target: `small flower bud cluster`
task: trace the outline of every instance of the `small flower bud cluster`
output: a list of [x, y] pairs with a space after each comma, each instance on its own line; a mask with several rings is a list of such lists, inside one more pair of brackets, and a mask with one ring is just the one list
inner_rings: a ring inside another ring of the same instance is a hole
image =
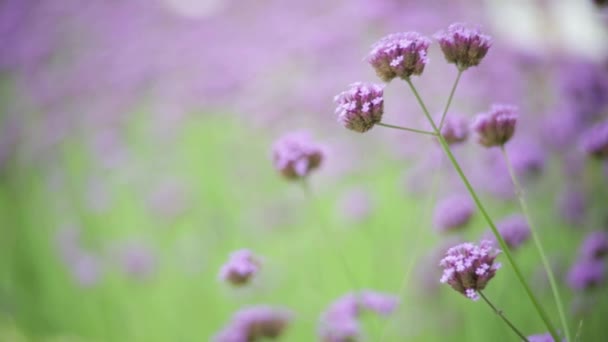
[[471, 243], [464, 243], [451, 248], [447, 251], [446, 255], [440, 262], [440, 266], [444, 268], [444, 271], [440, 281], [448, 284], [455, 290], [461, 293], [472, 300], [477, 300], [479, 297], [478, 291], [483, 290], [487, 284], [494, 276], [496, 272], [500, 267], [500, 263], [494, 263], [496, 256], [501, 252], [494, 248], [492, 243], [488, 240], [484, 240], [478, 245]]
[[461, 23], [453, 23], [446, 31], [438, 32], [435, 36], [447, 61], [456, 65], [459, 70], [463, 71], [473, 66], [477, 66], [486, 55], [491, 45], [491, 38], [484, 34], [482, 34], [478, 28], [472, 29], [467, 27]]
[[260, 268], [260, 262], [253, 254], [250, 250], [244, 249], [232, 252], [227, 263], [222, 266], [220, 272], [219, 278], [236, 286], [241, 286], [248, 283], [258, 272]]
[[498, 105], [496, 104], [491, 107], [490, 112], [479, 114], [476, 118], [472, 126], [473, 130], [478, 134], [478, 142], [482, 145], [486, 147], [501, 146], [511, 139], [515, 131], [515, 127], [518, 119], [517, 108], [513, 106], [505, 105]]
[[405, 32], [403, 33], [394, 33], [384, 37], [372, 46], [372, 50], [369, 55], [368, 61], [375, 70], [378, 77], [385, 82], [389, 82], [396, 77], [403, 79], [407, 79], [412, 75], [421, 75], [428, 61], [427, 51], [432, 41], [416, 32]]
[[288, 180], [295, 180], [304, 178], [321, 165], [324, 156], [323, 149], [318, 145], [313, 143], [309, 135], [303, 132], [293, 132], [282, 137], [276, 141], [273, 147], [273, 160], [275, 168]]
[[450, 113], [446, 116], [443, 127], [441, 129], [441, 134], [449, 145], [465, 142], [468, 137], [469, 133], [469, 122], [465, 117], [455, 114]]
[[292, 319], [293, 315], [288, 309], [265, 306], [255, 306], [243, 309], [235, 313], [227, 326], [213, 338], [213, 342], [247, 342], [260, 341], [268, 339], [276, 339], [280, 337]]
[[368, 131], [377, 123], [381, 121], [384, 107], [383, 96], [383, 86], [376, 84], [369, 84], [357, 82], [350, 85], [350, 89], [335, 96], [334, 101], [338, 104], [335, 111], [338, 116], [338, 121], [345, 127], [354, 131], [362, 133]]
[[475, 207], [468, 195], [455, 194], [447, 197], [441, 200], [436, 206], [433, 217], [433, 222], [436, 229], [441, 232], [446, 232], [460, 229], [466, 226], [471, 219], [475, 211]]
[[588, 234], [581, 244], [579, 251], [579, 256], [568, 272], [567, 279], [567, 283], [573, 290], [580, 291], [590, 290], [604, 283], [606, 279], [606, 258], [608, 255], [608, 233], [603, 231], [595, 231]]

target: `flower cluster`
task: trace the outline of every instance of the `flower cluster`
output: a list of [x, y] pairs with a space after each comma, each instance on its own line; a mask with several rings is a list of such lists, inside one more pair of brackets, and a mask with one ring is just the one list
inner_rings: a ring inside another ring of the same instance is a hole
[[475, 207], [470, 198], [464, 195], [456, 194], [447, 197], [441, 200], [436, 206], [433, 217], [434, 226], [441, 232], [445, 232], [459, 229], [465, 227], [471, 219], [475, 211]]
[[370, 130], [373, 126], [381, 121], [384, 109], [383, 94], [383, 86], [376, 84], [369, 84], [357, 82], [350, 85], [350, 89], [335, 96], [334, 101], [337, 103], [336, 114], [338, 114], [338, 121], [347, 128], [360, 133]]
[[581, 142], [583, 150], [588, 154], [596, 158], [601, 159], [608, 159], [608, 120], [597, 124], [589, 129], [583, 136]]
[[309, 175], [314, 170], [320, 166], [323, 160], [324, 154], [322, 147], [312, 142], [311, 138], [307, 133], [301, 132], [294, 132], [286, 135], [277, 140], [273, 147], [273, 160], [275, 168], [288, 180], [294, 180], [301, 179]]
[[579, 256], [570, 269], [567, 275], [567, 283], [573, 290], [580, 291], [590, 290], [605, 282], [606, 274], [606, 262], [605, 260], [608, 255], [608, 233], [604, 231], [595, 231], [589, 233], [582, 242], [579, 251]]
[[473, 66], [477, 66], [486, 55], [491, 45], [491, 39], [488, 35], [482, 34], [478, 28], [472, 29], [461, 23], [453, 23], [446, 31], [439, 32], [435, 36], [447, 61], [456, 65], [459, 70], [463, 71]]
[[396, 77], [403, 79], [407, 79], [412, 75], [421, 75], [428, 61], [427, 51], [432, 41], [416, 32], [405, 32], [403, 33], [396, 33], [386, 36], [372, 46], [372, 50], [368, 57], [368, 61], [375, 70], [378, 77], [385, 82], [389, 82]]
[[517, 112], [517, 108], [513, 106], [494, 104], [491, 108], [489, 112], [479, 114], [473, 123], [472, 127], [478, 136], [478, 142], [485, 147], [500, 146], [504, 145], [513, 136], [518, 117]]
[[226, 327], [212, 339], [215, 342], [250, 342], [261, 341], [267, 339], [277, 339], [284, 331], [292, 319], [293, 315], [288, 309], [265, 306], [255, 306], [242, 309], [235, 313]]
[[[517, 214], [508, 217], [497, 223], [497, 228], [499, 233], [510, 250], [515, 250], [525, 243], [530, 237], [530, 229], [526, 219], [521, 215]], [[496, 244], [496, 240], [492, 233], [488, 233], [488, 239], [492, 240]]]
[[222, 266], [220, 272], [219, 278], [234, 285], [239, 286], [246, 284], [256, 275], [260, 267], [260, 262], [253, 254], [250, 250], [244, 249], [232, 252], [227, 263]]
[[461, 293], [472, 300], [477, 300], [479, 297], [478, 292], [484, 289], [489, 281], [493, 278], [496, 272], [501, 267], [500, 263], [494, 263], [496, 256], [501, 252], [494, 248], [492, 243], [488, 240], [482, 240], [478, 246], [472, 243], [464, 243], [451, 248], [447, 251], [446, 255], [440, 262], [440, 266], [444, 268], [444, 271], [440, 281], [448, 284], [455, 290]]

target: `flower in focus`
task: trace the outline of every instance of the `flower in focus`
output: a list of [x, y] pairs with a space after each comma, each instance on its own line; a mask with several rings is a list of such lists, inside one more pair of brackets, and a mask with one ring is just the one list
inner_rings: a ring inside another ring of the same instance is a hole
[[468, 196], [464, 195], [452, 195], [441, 200], [436, 206], [433, 217], [433, 221], [434, 225], [439, 231], [444, 232], [455, 230], [463, 227], [467, 225], [474, 213], [475, 207]]
[[448, 284], [455, 290], [461, 293], [472, 300], [477, 300], [479, 297], [478, 291], [483, 290], [489, 281], [500, 267], [500, 263], [494, 263], [495, 258], [500, 252], [500, 250], [495, 249], [490, 241], [484, 240], [478, 245], [471, 243], [464, 243], [451, 248], [447, 251], [446, 255], [440, 262], [440, 266], [444, 268], [443, 274], [440, 281]]
[[[510, 250], [515, 250], [525, 243], [530, 238], [530, 230], [526, 219], [522, 216], [517, 214], [508, 217], [497, 223], [497, 228], [501, 236]], [[491, 237], [489, 239], [496, 242], [495, 237], [490, 233]]]
[[403, 33], [394, 33], [384, 37], [372, 46], [372, 50], [368, 57], [368, 61], [375, 70], [377, 75], [385, 82], [389, 82], [396, 77], [406, 79], [413, 75], [420, 75], [423, 71], [425, 66], [428, 62], [427, 51], [431, 41], [425, 37], [416, 32], [407, 32]]
[[494, 104], [488, 113], [478, 114], [472, 126], [473, 130], [478, 134], [478, 142], [485, 147], [502, 146], [513, 136], [518, 117], [516, 107], [507, 105], [502, 105]]
[[350, 85], [350, 89], [339, 94], [334, 97], [337, 107], [335, 111], [338, 115], [338, 121], [347, 128], [357, 132], [363, 133], [369, 130], [377, 123], [381, 121], [383, 113], [383, 85], [371, 84], [357, 82]]
[[255, 306], [242, 309], [235, 313], [227, 326], [218, 334], [213, 339], [214, 342], [246, 342], [261, 341], [265, 339], [275, 339], [279, 337], [287, 327], [293, 316], [291, 312], [286, 309], [267, 306]]
[[250, 250], [244, 249], [232, 252], [227, 263], [222, 266], [220, 272], [220, 279], [228, 282], [234, 285], [239, 286], [243, 285], [249, 282], [253, 276], [255, 276], [259, 270], [260, 266], [260, 262], [253, 254]]
[[588, 154], [596, 158], [601, 159], [608, 159], [608, 119], [594, 126], [589, 129], [582, 135], [581, 142], [583, 150]]
[[486, 55], [491, 45], [491, 37], [481, 33], [478, 28], [473, 29], [468, 27], [462, 23], [455, 23], [449, 26], [447, 30], [437, 33], [434, 37], [437, 39], [447, 61], [456, 65], [459, 70], [463, 71], [473, 66], [477, 66]]
[[604, 262], [596, 260], [589, 260], [581, 259], [576, 261], [569, 271], [567, 277], [567, 284], [574, 290], [582, 291], [591, 289], [603, 283], [605, 279], [605, 266]]
[[581, 257], [582, 257], [588, 260], [597, 260], [602, 258], [608, 255], [608, 233], [604, 231], [595, 231], [589, 233], [585, 238], [582, 243], [580, 251]]
[[441, 130], [441, 134], [449, 145], [465, 142], [469, 134], [469, 124], [467, 118], [459, 115], [453, 114], [448, 114], [444, 120], [444, 124]]
[[273, 147], [273, 162], [276, 169], [286, 178], [290, 180], [294, 180], [303, 178], [309, 175], [311, 171], [317, 169], [321, 164], [323, 160], [324, 154], [323, 150], [321, 146], [313, 143], [309, 135], [303, 132], [294, 132], [286, 135], [277, 140]]

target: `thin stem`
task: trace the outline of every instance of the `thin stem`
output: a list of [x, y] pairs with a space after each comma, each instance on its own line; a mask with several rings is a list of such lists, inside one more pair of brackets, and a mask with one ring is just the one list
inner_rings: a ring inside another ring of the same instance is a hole
[[481, 201], [460, 166], [444, 138], [439, 132], [437, 127], [431, 117], [428, 110], [410, 79], [408, 78], [406, 81], [411, 89], [435, 132], [443, 150], [450, 160], [454, 168], [460, 177], [482, 215], [490, 227], [494, 235], [502, 249], [506, 258], [513, 269], [519, 281], [524, 288], [527, 295], [552, 336], [557, 342], [558, 336], [556, 330], [525, 279], [521, 271], [515, 262], [506, 243], [498, 231], [495, 224], [487, 212]]
[[440, 133], [443, 126], [444, 122], [444, 121], [451, 103], [463, 71], [459, 67], [457, 76], [453, 85], [449, 96], [440, 121], [438, 129]]
[[529, 341], [526, 336], [513, 325], [506, 317], [502, 311], [497, 309], [489, 300], [483, 293], [482, 291], [478, 291], [478, 292], [482, 298], [491, 308], [515, 333], [524, 341], [529, 342]]
[[383, 123], [382, 124], [381, 122], [376, 124], [378, 125], [390, 128], [398, 129], [415, 133], [423, 134], [428, 135], [436, 136], [437, 135], [433, 132], [432, 132], [421, 130], [405, 127], [399, 126]]
[[516, 176], [504, 145], [502, 145], [501, 150], [514, 186], [515, 186], [515, 192], [519, 202], [522, 211], [528, 223], [534, 243], [540, 255], [544, 267], [547, 274], [560, 319], [567, 341], [572, 341], [568, 325], [565, 316], [563, 306], [555, 278], [545, 253], [541, 242], [538, 236], [536, 227], [530, 215], [528, 205], [524, 195], [523, 190]]

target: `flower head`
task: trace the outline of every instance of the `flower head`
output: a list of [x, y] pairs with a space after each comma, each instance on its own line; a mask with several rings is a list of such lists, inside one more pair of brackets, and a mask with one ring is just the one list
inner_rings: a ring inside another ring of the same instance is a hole
[[608, 255], [608, 233], [604, 231], [595, 231], [588, 234], [583, 241], [580, 250], [581, 257], [590, 260], [598, 260]]
[[518, 117], [516, 107], [507, 105], [500, 105], [494, 104], [488, 113], [482, 113], [477, 116], [472, 126], [473, 130], [478, 134], [478, 142], [485, 147], [500, 146], [504, 145], [513, 135]]
[[235, 313], [227, 326], [218, 334], [213, 339], [214, 342], [244, 342], [259, 341], [263, 339], [276, 339], [282, 334], [292, 319], [292, 312], [286, 309], [267, 306], [255, 306], [242, 309]]
[[459, 115], [451, 114], [453, 115], [448, 114], [445, 119], [444, 124], [441, 130], [441, 134], [444, 138], [448, 144], [454, 144], [464, 142], [467, 138], [469, 134], [469, 125], [468, 120], [464, 117]]
[[444, 268], [444, 271], [440, 281], [448, 284], [454, 289], [472, 300], [478, 300], [478, 291], [483, 290], [489, 281], [500, 267], [500, 263], [494, 263], [495, 258], [500, 252], [500, 250], [495, 249], [490, 241], [484, 240], [478, 245], [471, 243], [464, 243], [451, 248], [447, 251], [446, 255], [440, 262], [440, 266]]
[[255, 274], [259, 271], [260, 263], [250, 250], [244, 249], [232, 252], [227, 263], [222, 266], [220, 272], [219, 278], [234, 285], [240, 286], [248, 283]]
[[567, 284], [574, 290], [582, 291], [591, 289], [603, 283], [605, 279], [605, 266], [604, 261], [580, 259], [572, 266], [567, 276]]
[[468, 196], [458, 194], [456, 195], [452, 195], [441, 200], [436, 206], [433, 217], [434, 226], [440, 231], [444, 232], [463, 228], [469, 222], [475, 211], [475, 207]]
[[608, 159], [608, 119], [592, 127], [584, 133], [581, 139], [582, 149], [588, 154], [596, 158], [601, 159]]
[[283, 176], [289, 180], [295, 180], [303, 178], [309, 175], [311, 171], [317, 169], [321, 164], [323, 160], [324, 154], [322, 147], [312, 142], [311, 138], [307, 133], [301, 132], [294, 132], [285, 135], [276, 141], [273, 147], [273, 162], [275, 167]]
[[350, 89], [339, 94], [334, 97], [337, 107], [335, 111], [338, 115], [338, 121], [347, 128], [360, 133], [370, 130], [375, 124], [380, 122], [382, 118], [384, 101], [383, 100], [383, 86], [376, 84], [369, 84], [357, 82], [350, 85]]
[[478, 65], [487, 53], [491, 45], [491, 37], [481, 33], [478, 28], [473, 29], [468, 27], [462, 23], [454, 23], [445, 31], [437, 33], [434, 37], [437, 39], [447, 61], [456, 65], [459, 70], [465, 70], [470, 67]]
[[368, 61], [375, 70], [377, 75], [385, 82], [389, 82], [396, 77], [406, 79], [413, 75], [420, 75], [423, 71], [425, 66], [428, 62], [427, 51], [431, 41], [425, 37], [416, 32], [407, 32], [403, 33], [394, 33], [384, 37], [372, 46], [372, 50], [368, 57]]

